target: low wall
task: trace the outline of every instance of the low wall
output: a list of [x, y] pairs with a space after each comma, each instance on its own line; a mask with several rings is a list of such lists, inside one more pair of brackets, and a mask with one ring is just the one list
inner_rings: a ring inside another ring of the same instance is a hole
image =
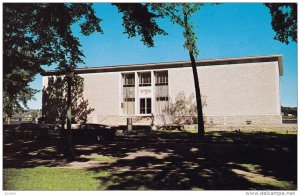
[[251, 124], [249, 125], [272, 125], [276, 124], [278, 125], [282, 124], [282, 116], [280, 115], [245, 115], [243, 116], [204, 116], [204, 118], [205, 124], [210, 125], [248, 125], [247, 122]]
[[[282, 125], [282, 117], [279, 115], [251, 115], [247, 116], [204, 116], [205, 126], [209, 129], [215, 129], [220, 130], [225, 128], [230, 130], [241, 129], [256, 129], [261, 127], [267, 129], [270, 127], [287, 127]], [[135, 116], [130, 117], [122, 116], [88, 116], [88, 122], [93, 123], [98, 123], [117, 126], [120, 125], [127, 125], [127, 118], [132, 118], [133, 122], [133, 125], [149, 125], [149, 126], [153, 123], [159, 126], [164, 125], [168, 125], [173, 124], [171, 118], [165, 115], [165, 121], [158, 121], [156, 115], [154, 121], [153, 121], [152, 117], [148, 116], [141, 117]], [[188, 127], [192, 127], [196, 125], [186, 125]], [[193, 127], [188, 129], [194, 129]]]
[[[274, 124], [272, 125], [226, 125], [205, 125], [206, 132], [207, 131], [233, 131], [237, 130], [246, 131], [297, 131], [297, 124], [283, 124], [277, 125], [279, 124]], [[197, 125], [184, 125], [184, 129], [187, 130], [197, 130]]]

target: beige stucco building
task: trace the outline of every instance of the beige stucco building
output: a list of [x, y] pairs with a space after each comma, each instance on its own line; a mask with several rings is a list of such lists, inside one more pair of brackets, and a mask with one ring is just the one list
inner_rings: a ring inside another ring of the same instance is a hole
[[[84, 79], [84, 97], [88, 102], [90, 107], [94, 109], [87, 117], [88, 122], [116, 125], [125, 124], [128, 117], [133, 118], [135, 124], [149, 124], [153, 123], [158, 125], [174, 123], [174, 121], [185, 123], [193, 123], [191, 116], [196, 114], [194, 110], [195, 100], [193, 94], [195, 90], [192, 70], [190, 62], [169, 62], [165, 63], [142, 64], [88, 68], [80, 68], [75, 71]], [[203, 110], [206, 124], [246, 125], [247, 122], [253, 124], [261, 125], [270, 124], [281, 124], [280, 83], [280, 77], [283, 74], [282, 55], [274, 55], [272, 56], [265, 56], [204, 60], [197, 61], [197, 66], [202, 99], [204, 105]], [[43, 79], [43, 85], [47, 86], [48, 77], [58, 72], [55, 71], [45, 72]], [[184, 122], [177, 119], [180, 115], [184, 116], [191, 120]], [[175, 106], [185, 103], [187, 107], [181, 111]], [[184, 95], [187, 99], [182, 99]]]

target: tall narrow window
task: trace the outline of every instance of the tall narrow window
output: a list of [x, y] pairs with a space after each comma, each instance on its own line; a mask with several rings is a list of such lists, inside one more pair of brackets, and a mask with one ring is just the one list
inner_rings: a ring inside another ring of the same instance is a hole
[[151, 86], [151, 72], [145, 72], [143, 73], [139, 73], [139, 86]]
[[168, 112], [169, 104], [168, 84], [168, 71], [158, 71], [156, 72], [155, 73], [155, 109], [157, 114], [163, 114]]
[[135, 74], [133, 73], [129, 73], [131, 74], [123, 74], [123, 103], [122, 105], [123, 109], [123, 113], [126, 114], [132, 115], [135, 114]]

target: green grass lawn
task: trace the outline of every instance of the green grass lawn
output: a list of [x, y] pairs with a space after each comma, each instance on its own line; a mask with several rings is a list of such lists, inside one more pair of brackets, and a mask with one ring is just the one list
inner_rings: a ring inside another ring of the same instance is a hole
[[[79, 190], [104, 190], [111, 186], [118, 184], [118, 179], [113, 178], [107, 181], [101, 180], [103, 178], [109, 179], [112, 173], [108, 171], [97, 172], [93, 171], [88, 171], [81, 169], [60, 168], [42, 167], [38, 167], [34, 168], [28, 168], [18, 169], [12, 168], [8, 169], [4, 169], [4, 185], [3, 190], [17, 190], [21, 191], [34, 190], [41, 190], [45, 191], [50, 190], [70, 190], [74, 191]], [[252, 182], [262, 186], [271, 186], [277, 189], [295, 189], [295, 185], [289, 183], [285, 181], [279, 181], [275, 179], [265, 177], [257, 176], [249, 176], [249, 180]], [[147, 190], [146, 186], [139, 186], [138, 189], [141, 190]], [[197, 187], [192, 187], [192, 190], [203, 190], [203, 188]], [[240, 173], [240, 170], [235, 172]], [[125, 178], [131, 177], [130, 175]], [[117, 172], [120, 174], [122, 172]], [[150, 176], [151, 178], [154, 176]]]
[[50, 190], [98, 190], [105, 189], [106, 184], [100, 184], [98, 178], [107, 176], [111, 173], [107, 171], [100, 172], [96, 172], [88, 171], [80, 169], [58, 168], [44, 167], [37, 167], [35, 168], [30, 168], [16, 169], [14, 168], [4, 169], [3, 173], [4, 175], [4, 190]]

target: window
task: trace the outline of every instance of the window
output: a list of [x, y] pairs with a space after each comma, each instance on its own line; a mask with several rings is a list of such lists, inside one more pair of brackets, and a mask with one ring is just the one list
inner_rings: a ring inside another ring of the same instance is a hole
[[135, 99], [133, 98], [126, 98], [128, 99], [124, 99], [124, 103], [122, 104], [123, 108], [123, 112], [124, 114], [133, 115], [135, 114]]
[[143, 73], [140, 73], [139, 76], [139, 86], [151, 86], [151, 72], [147, 72]]
[[169, 97], [156, 97], [156, 101], [168, 101], [169, 99]]
[[140, 101], [140, 114], [151, 114], [151, 98], [141, 98]]
[[135, 74], [133, 73], [129, 74], [123, 74], [123, 87], [134, 87], [135, 85]]
[[162, 115], [163, 114], [167, 114], [169, 110], [169, 97], [156, 97], [155, 108], [155, 113], [158, 114]]
[[135, 74], [133, 73], [129, 73], [131, 74], [123, 74], [123, 103], [121, 103], [121, 108], [123, 108], [123, 112], [124, 114], [133, 115], [135, 112]]
[[155, 72], [155, 85], [157, 86], [164, 85], [168, 85], [168, 72], [166, 71], [162, 71], [158, 72]]
[[168, 71], [156, 71], [155, 74], [155, 102], [155, 112], [158, 114], [163, 114], [168, 113], [169, 106], [169, 102], [168, 83]]

